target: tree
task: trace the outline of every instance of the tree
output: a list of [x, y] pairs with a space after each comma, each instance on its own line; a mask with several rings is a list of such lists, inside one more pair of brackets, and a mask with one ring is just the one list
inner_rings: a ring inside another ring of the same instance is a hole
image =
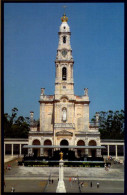
[[[104, 111], [99, 112], [99, 130], [101, 135], [101, 139], [124, 139], [124, 112], [123, 110], [119, 111], [116, 111], [114, 112], [110, 110], [107, 112], [102, 112]], [[95, 115], [94, 118], [93, 117], [92, 122], [95, 122]]]
[[13, 108], [12, 111], [11, 116], [6, 113], [5, 115], [4, 113], [4, 137], [7, 138], [26, 138], [28, 137], [28, 133], [30, 129], [30, 121], [29, 117], [25, 117], [25, 118], [22, 116], [17, 117], [18, 110], [17, 108]]

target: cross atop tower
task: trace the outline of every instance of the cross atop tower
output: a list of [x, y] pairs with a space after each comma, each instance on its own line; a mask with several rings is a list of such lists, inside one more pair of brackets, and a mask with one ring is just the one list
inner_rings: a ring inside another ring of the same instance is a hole
[[65, 5], [63, 6], [64, 10], [64, 16], [65, 14], [65, 10], [67, 6]]

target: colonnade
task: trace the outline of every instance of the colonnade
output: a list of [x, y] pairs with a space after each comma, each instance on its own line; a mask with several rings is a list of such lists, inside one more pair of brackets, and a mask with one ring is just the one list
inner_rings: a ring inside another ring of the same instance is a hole
[[123, 155], [121, 156], [125, 156], [125, 147], [124, 142], [120, 141], [122, 140], [116, 141], [116, 139], [113, 143], [113, 141], [111, 142], [112, 141], [107, 142], [109, 141], [105, 142], [101, 142], [101, 145], [106, 146], [107, 146], [107, 155], [108, 157], [111, 156], [110, 151], [110, 146], [115, 146], [115, 155], [112, 155], [116, 157], [114, 158], [117, 159], [119, 158], [118, 151], [118, 146], [123, 146], [123, 152], [122, 150]]
[[[118, 145], [115, 145], [115, 157], [117, 160], [118, 156], [118, 147], [117, 149]], [[110, 156], [110, 145], [107, 145], [107, 156]], [[123, 155], [124, 157], [124, 152], [125, 148], [124, 150], [124, 144], [123, 147]]]
[[14, 153], [14, 145], [17, 145], [18, 147], [17, 154], [16, 155], [21, 155], [19, 156], [23, 155], [22, 149], [22, 145], [28, 145], [28, 140], [26, 139], [13, 139], [9, 138], [11, 139], [5, 139], [4, 142], [4, 156], [8, 154], [6, 154], [7, 152], [6, 145], [10, 145], [12, 147], [10, 148], [9, 149], [9, 150], [11, 154], [8, 155], [14, 156], [15, 154]]
[[[14, 153], [14, 144], [12, 142], [11, 147], [11, 154], [13, 157]], [[22, 147], [21, 149], [22, 144], [19, 144], [20, 148], [19, 146], [19, 155], [22, 155]], [[6, 144], [4, 142], [4, 157], [6, 154], [6, 145], [5, 147]]]
[[[21, 139], [23, 140], [18, 140], [14, 139], [16, 140], [10, 140], [12, 139], [6, 140], [5, 138], [4, 145], [4, 157], [6, 154], [6, 144], [12, 145], [11, 146], [11, 154], [9, 154], [13, 156], [14, 154], [14, 146], [15, 144], [18, 145], [18, 154], [16, 155], [23, 155], [22, 150], [22, 145], [28, 145], [28, 141], [27, 139], [25, 140]], [[122, 141], [118, 142], [118, 141], [116, 142], [117, 141], [113, 142], [110, 141], [104, 142], [102, 140], [101, 145], [106, 146], [107, 146], [107, 150], [106, 153], [107, 151], [107, 156], [110, 156], [110, 146], [115, 146], [115, 155], [112, 156], [116, 158], [114, 159], [118, 159], [119, 158], [118, 151], [118, 146], [123, 146], [123, 157], [125, 154], [125, 149], [124, 142], [120, 142]]]

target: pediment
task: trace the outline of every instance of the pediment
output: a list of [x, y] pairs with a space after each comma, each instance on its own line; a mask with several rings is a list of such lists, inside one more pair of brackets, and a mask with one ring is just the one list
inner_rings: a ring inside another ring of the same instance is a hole
[[69, 136], [73, 136], [73, 133], [66, 130], [63, 130], [58, 132], [57, 131], [56, 136], [60, 136], [64, 135], [65, 137], [65, 135]]

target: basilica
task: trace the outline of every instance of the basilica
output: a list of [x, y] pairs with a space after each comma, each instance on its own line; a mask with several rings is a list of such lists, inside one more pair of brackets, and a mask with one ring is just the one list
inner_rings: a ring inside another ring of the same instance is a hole
[[[40, 101], [39, 99], [40, 107], [40, 122], [38, 126], [34, 118], [34, 112], [30, 112], [31, 125], [28, 140], [28, 145], [53, 146], [58, 146], [58, 148], [49, 149], [41, 147], [37, 149], [29, 148], [29, 153], [35, 153], [39, 156], [48, 156], [52, 155], [55, 150], [59, 149], [59, 146], [70, 146], [70, 150], [74, 151], [76, 157], [85, 156], [92, 157], [90, 156], [101, 157], [101, 150], [99, 147], [101, 146], [100, 139], [100, 133], [98, 130], [98, 113], [96, 113], [96, 122], [92, 124], [89, 120], [89, 108], [90, 102], [88, 92], [88, 88], [84, 88], [84, 96], [79, 96], [74, 94], [74, 83], [73, 72], [74, 60], [72, 54], [72, 50], [70, 41], [71, 39], [71, 33], [70, 28], [68, 24], [68, 17], [64, 14], [61, 18], [62, 22], [59, 28], [58, 37], [59, 37], [58, 44], [57, 53], [55, 61], [55, 90], [53, 95], [45, 95], [45, 88], [41, 88]], [[90, 149], [90, 147], [83, 148], [79, 149], [75, 149], [74, 146], [98, 146], [98, 149]]]

